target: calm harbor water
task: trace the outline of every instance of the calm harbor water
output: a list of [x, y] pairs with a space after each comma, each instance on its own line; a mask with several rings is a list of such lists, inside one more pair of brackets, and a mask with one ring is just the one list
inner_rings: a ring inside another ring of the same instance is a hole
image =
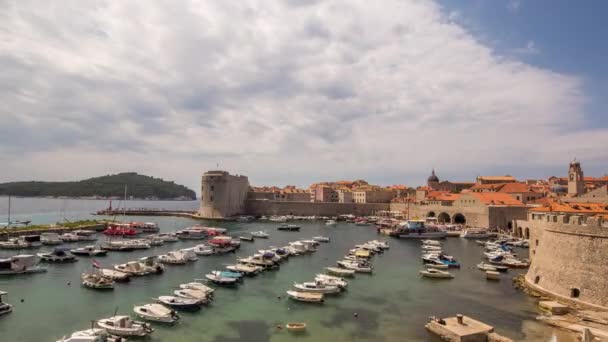
[[[453, 271], [455, 278], [447, 281], [422, 280], [417, 272], [422, 268], [419, 242], [390, 239], [391, 249], [374, 259], [374, 275], [358, 274], [349, 281], [349, 287], [345, 294], [328, 298], [324, 305], [297, 303], [287, 299], [285, 293], [295, 281], [309, 281], [326, 266], [334, 265], [353, 245], [379, 237], [373, 228], [341, 223], [330, 229], [321, 222], [302, 222], [301, 232], [278, 232], [274, 223], [231, 223], [202, 222], [209, 225], [227, 227], [231, 235], [237, 236], [247, 231], [268, 230], [271, 239], [259, 239], [252, 243], [244, 242], [236, 254], [202, 257], [196, 262], [181, 266], [167, 266], [164, 275], [133, 278], [129, 284], [118, 284], [113, 292], [97, 292], [79, 286], [79, 274], [91, 269], [90, 259], [82, 258], [71, 264], [48, 265], [48, 273], [0, 278], [0, 290], [10, 292], [6, 300], [14, 305], [14, 312], [0, 319], [0, 341], [53, 341], [70, 332], [87, 328], [92, 320], [110, 316], [116, 311], [131, 315], [133, 305], [152, 302], [151, 297], [170, 293], [181, 283], [204, 277], [204, 273], [234, 262], [237, 256], [246, 256], [268, 246], [281, 246], [290, 241], [320, 235], [331, 236], [331, 243], [321, 245], [315, 254], [290, 258], [278, 271], [270, 271], [246, 280], [235, 289], [218, 288], [213, 304], [196, 313], [184, 314], [181, 322], [172, 328], [155, 325], [156, 331], [150, 341], [200, 342], [209, 341], [438, 341], [424, 330], [424, 324], [430, 315], [445, 316], [460, 313], [470, 315], [496, 327], [497, 331], [519, 341], [571, 341], [571, 336], [561, 335], [533, 321], [537, 313], [533, 299], [512, 288], [511, 279], [517, 272], [510, 271], [498, 282], [488, 282], [475, 266], [481, 259], [482, 249], [472, 241], [456, 238], [446, 239], [444, 249], [462, 262], [464, 268]], [[19, 219], [31, 219], [36, 223], [56, 222], [62, 215], [72, 220], [92, 217], [90, 213], [107, 206], [107, 201], [12, 199]], [[106, 266], [196, 245], [198, 241], [181, 241], [146, 250], [127, 253], [114, 253], [96, 259]], [[145, 217], [146, 221], [156, 221], [163, 231], [174, 231], [201, 222], [183, 218], [161, 217]], [[149, 207], [187, 209], [197, 207], [197, 202], [132, 202], [129, 207]], [[308, 333], [295, 335], [275, 327], [290, 321], [308, 322]], [[0, 251], [0, 257], [15, 255], [14, 251]], [[128, 217], [124, 220], [142, 220], [142, 217]], [[39, 251], [49, 250], [43, 246]]]

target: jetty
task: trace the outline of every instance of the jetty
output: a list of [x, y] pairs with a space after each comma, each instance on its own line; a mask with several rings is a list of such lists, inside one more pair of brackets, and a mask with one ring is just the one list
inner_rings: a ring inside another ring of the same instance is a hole
[[96, 212], [95, 215], [112, 216], [126, 215], [131, 216], [173, 216], [193, 218], [199, 218], [196, 211], [190, 210], [174, 210], [162, 209], [140, 208], [136, 208], [132, 209], [107, 209], [101, 210]]
[[480, 321], [478, 321], [470, 317], [459, 314], [457, 316], [440, 319], [433, 317], [431, 319], [425, 326], [425, 328], [439, 337], [446, 341], [453, 342], [512, 342], [512, 340], [503, 336], [496, 334], [493, 327]]

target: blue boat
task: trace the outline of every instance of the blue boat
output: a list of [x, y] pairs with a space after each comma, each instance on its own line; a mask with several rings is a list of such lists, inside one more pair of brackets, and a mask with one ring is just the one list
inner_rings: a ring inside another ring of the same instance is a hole
[[243, 274], [238, 272], [226, 271], [221, 271], [220, 274], [221, 277], [232, 278], [241, 279], [243, 276]]

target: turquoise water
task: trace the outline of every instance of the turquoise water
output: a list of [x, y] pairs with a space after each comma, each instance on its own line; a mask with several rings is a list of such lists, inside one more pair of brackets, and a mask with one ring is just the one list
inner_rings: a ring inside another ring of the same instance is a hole
[[[320, 235], [330, 236], [333, 242], [320, 245], [319, 251], [311, 255], [292, 257], [276, 271], [269, 271], [245, 281], [235, 289], [222, 288], [217, 290], [214, 302], [197, 313], [185, 313], [181, 322], [173, 327], [155, 326], [156, 330], [150, 341], [352, 341], [437, 341], [425, 331], [424, 326], [430, 315], [445, 316], [460, 313], [470, 315], [496, 327], [498, 332], [520, 341], [548, 341], [553, 331], [533, 321], [537, 314], [534, 300], [513, 289], [510, 279], [517, 273], [512, 271], [499, 282], [488, 282], [475, 266], [481, 259], [481, 248], [472, 241], [455, 238], [445, 240], [445, 250], [462, 261], [463, 269], [453, 271], [455, 279], [444, 281], [421, 279], [417, 273], [421, 268], [419, 242], [390, 239], [391, 249], [374, 259], [374, 275], [358, 274], [349, 281], [348, 291], [341, 295], [328, 298], [323, 305], [299, 303], [286, 299], [285, 293], [295, 281], [309, 281], [326, 266], [334, 265], [353, 245], [379, 237], [373, 228], [341, 223], [336, 227], [328, 228], [320, 222], [303, 222], [301, 232], [279, 232], [273, 223], [233, 223], [207, 223], [228, 228], [231, 234], [237, 236], [246, 231], [267, 230], [271, 235], [269, 240], [259, 239], [253, 243], [243, 242], [242, 247], [235, 255], [200, 257], [199, 261], [182, 266], [168, 266], [163, 275], [134, 278], [129, 284], [118, 284], [113, 292], [96, 292], [79, 286], [79, 274], [90, 269], [90, 260], [83, 258], [72, 264], [50, 265], [48, 273], [5, 278], [0, 278], [0, 289], [9, 292], [6, 301], [15, 305], [14, 312], [0, 319], [0, 341], [53, 341], [70, 332], [87, 328], [92, 320], [110, 316], [115, 312], [131, 314], [133, 305], [151, 302], [150, 298], [170, 293], [181, 283], [204, 277], [204, 273], [234, 262], [237, 256], [246, 256], [271, 245], [280, 246], [294, 240]], [[181, 241], [147, 250], [128, 253], [112, 253], [98, 260], [106, 267], [141, 257], [196, 245], [196, 241]], [[145, 221], [156, 221], [163, 231], [171, 231], [201, 222], [183, 218], [149, 217]], [[290, 321], [308, 322], [306, 334], [295, 335], [275, 327]], [[73, 218], [87, 218], [94, 200], [79, 206], [78, 213], [66, 211]], [[54, 211], [37, 210], [39, 216], [54, 222]], [[16, 252], [0, 251], [0, 256], [12, 255]], [[100, 208], [107, 206], [107, 202], [99, 202]], [[196, 205], [185, 201], [181, 206]], [[570, 341], [565, 336], [556, 341]]]

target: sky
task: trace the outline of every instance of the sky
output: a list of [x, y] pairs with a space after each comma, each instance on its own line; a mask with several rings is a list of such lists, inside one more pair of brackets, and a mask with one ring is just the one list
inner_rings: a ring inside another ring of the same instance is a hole
[[577, 157], [588, 177], [608, 174], [608, 96], [608, 23], [601, 17], [608, 11], [608, 1], [589, 1], [573, 6], [571, 1], [554, 0], [454, 1], [359, 0], [115, 1], [93, 0], [51, 1], [3, 0], [0, 9], [0, 182], [24, 180], [75, 180], [129, 170], [174, 181], [198, 190], [203, 171], [218, 168], [249, 176], [252, 185], [307, 185], [315, 181], [362, 178], [375, 183], [421, 185], [434, 167], [441, 180], [468, 181], [479, 175], [513, 175], [524, 179], [566, 174], [569, 161]]

